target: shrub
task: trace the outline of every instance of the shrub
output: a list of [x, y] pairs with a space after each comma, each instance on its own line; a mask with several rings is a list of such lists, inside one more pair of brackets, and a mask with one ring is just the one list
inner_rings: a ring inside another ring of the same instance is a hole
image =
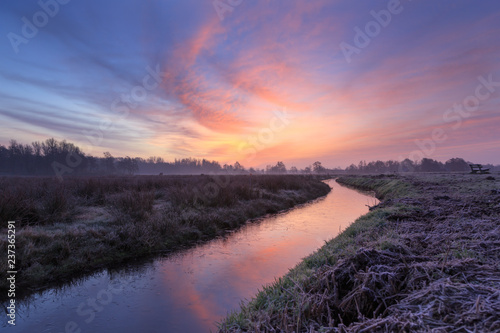
[[130, 216], [135, 220], [142, 220], [146, 218], [147, 214], [153, 210], [153, 206], [155, 198], [155, 192], [142, 192], [128, 191], [121, 194], [114, 196], [111, 201], [111, 205], [120, 212], [126, 213]]

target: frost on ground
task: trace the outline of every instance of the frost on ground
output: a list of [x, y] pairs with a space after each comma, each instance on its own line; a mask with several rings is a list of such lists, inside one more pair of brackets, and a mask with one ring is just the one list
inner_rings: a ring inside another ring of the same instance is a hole
[[274, 285], [265, 287], [253, 300], [243, 306], [240, 312], [231, 314], [220, 326], [220, 332], [402, 332], [500, 332], [500, 190], [500, 182], [490, 176], [455, 174], [451, 175], [437, 175], [345, 177], [338, 182], [366, 190], [375, 190], [383, 201], [369, 213], [352, 225], [341, 235], [307, 258], [284, 278], [278, 280]]

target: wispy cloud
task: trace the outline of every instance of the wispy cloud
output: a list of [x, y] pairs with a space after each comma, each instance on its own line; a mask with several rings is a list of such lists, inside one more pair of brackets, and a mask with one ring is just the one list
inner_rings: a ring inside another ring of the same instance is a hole
[[[366, 0], [353, 3], [346, 1], [265, 1], [244, 2], [221, 22], [210, 1], [150, 2], [108, 0], [101, 2], [71, 2], [18, 54], [13, 53], [7, 40], [0, 44], [3, 60], [0, 64], [0, 85], [4, 87], [0, 96], [0, 117], [5, 128], [0, 136], [0, 143], [5, 143], [13, 133], [18, 140], [27, 142], [49, 136], [85, 141], [82, 131], [95, 129], [103, 118], [115, 121], [115, 130], [106, 132], [102, 145], [93, 149], [96, 154], [109, 149], [116, 155], [159, 155], [168, 158], [195, 156], [230, 162], [247, 158], [238, 147], [250, 137], [267, 126], [274, 111], [286, 108], [295, 119], [253, 158], [246, 163], [261, 166], [278, 159], [301, 166], [321, 157], [325, 165], [346, 165], [358, 159], [395, 158], [412, 150], [415, 139], [425, 139], [432, 129], [443, 125], [442, 113], [454, 103], [460, 103], [475, 87], [478, 76], [494, 73], [500, 82], [499, 50], [500, 15], [494, 0], [475, 3], [465, 0], [452, 2], [404, 2], [405, 10], [348, 65], [339, 47], [340, 41], [353, 39], [354, 28], [371, 20], [370, 11], [383, 9], [383, 5]], [[478, 157], [477, 149], [469, 147], [469, 143], [483, 142], [487, 146], [497, 142], [494, 129], [500, 125], [497, 110], [499, 90], [441, 146], [437, 156], [454, 157], [459, 147], [463, 147], [463, 154]], [[154, 90], [123, 119], [117, 121], [111, 106], [113, 101], [140, 84], [147, 66], [155, 67], [158, 63], [164, 76], [161, 86]], [[29, 3], [4, 4], [0, 16], [5, 23], [0, 32], [19, 31], [22, 25], [21, 17], [30, 15], [39, 7]], [[495, 158], [486, 152], [483, 159]]]

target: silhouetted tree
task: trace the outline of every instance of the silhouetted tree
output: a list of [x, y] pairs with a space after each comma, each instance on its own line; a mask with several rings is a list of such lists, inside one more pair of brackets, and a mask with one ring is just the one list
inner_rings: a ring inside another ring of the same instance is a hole
[[386, 170], [389, 172], [397, 172], [399, 169], [399, 162], [391, 160], [385, 162]]
[[0, 146], [0, 172], [5, 173], [9, 172], [9, 164], [8, 166], [9, 160], [9, 152], [7, 148], [5, 146], [1, 145]]
[[407, 158], [401, 162], [400, 163], [400, 168], [399, 168], [401, 172], [413, 172], [417, 171], [416, 168], [416, 166], [414, 162]]
[[327, 170], [322, 166], [321, 162], [317, 161], [313, 163], [313, 170], [314, 172], [320, 174], [318, 173], [323, 173]]
[[[11, 140], [7, 146], [0, 145], [0, 173], [5, 174], [30, 175], [51, 175], [58, 174], [54, 168], [55, 164], [58, 170], [62, 170], [66, 173], [77, 174], [112, 174], [118, 171], [127, 174], [133, 174], [138, 172], [146, 174], [191, 174], [229, 172], [244, 173], [245, 169], [238, 161], [233, 165], [225, 164], [222, 168], [218, 161], [211, 161], [192, 158], [175, 159], [174, 162], [167, 162], [161, 157], [153, 156], [147, 159], [127, 157], [121, 158], [115, 158], [107, 151], [102, 158], [88, 156], [77, 146], [64, 140], [58, 141], [52, 137], [42, 142], [36, 141], [28, 145], [19, 143], [15, 140]], [[425, 158], [418, 162], [407, 159], [400, 162], [390, 160], [385, 162], [379, 160], [370, 162], [360, 161], [358, 165], [352, 164], [344, 170], [350, 173], [418, 172], [438, 172], [447, 171], [464, 172], [469, 170], [468, 162], [461, 158], [453, 158], [443, 163], [429, 158]], [[275, 166], [268, 165], [265, 170], [250, 168], [249, 173], [286, 173], [287, 169], [283, 161], [278, 161]], [[327, 170], [318, 161], [299, 172], [309, 174], [313, 171], [318, 174]], [[500, 171], [500, 167], [489, 164], [484, 166], [492, 171]], [[296, 167], [290, 167], [290, 173], [299, 173]]]
[[269, 171], [267, 172], [276, 173], [286, 173], [287, 171], [285, 164], [281, 161], [278, 161], [276, 165], [271, 167]]
[[357, 166], [353, 164], [352, 164], [344, 170], [347, 172], [350, 173], [357, 173], [359, 171]]
[[236, 163], [235, 161], [234, 167], [234, 171], [238, 173], [241, 173], [245, 171], [245, 168], [237, 161]]
[[464, 159], [460, 158], [453, 158], [445, 162], [445, 168], [449, 171], [457, 172], [464, 171], [468, 171], [469, 169], [469, 165]]
[[128, 156], [124, 158], [120, 159], [117, 163], [117, 169], [124, 173], [131, 175], [135, 173], [139, 170], [138, 163], [136, 159], [133, 159]]
[[112, 155], [112, 154], [108, 152], [105, 152], [103, 153], [104, 157], [104, 165], [106, 172], [111, 174], [115, 172], [115, 164], [114, 166], [115, 159]]
[[432, 159], [427, 158], [423, 158], [420, 164], [420, 171], [425, 172], [436, 172], [443, 171], [444, 167], [442, 163]]

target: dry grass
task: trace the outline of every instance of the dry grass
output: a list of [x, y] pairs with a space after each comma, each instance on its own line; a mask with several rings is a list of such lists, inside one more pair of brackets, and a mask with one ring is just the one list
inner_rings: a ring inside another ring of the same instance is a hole
[[499, 182], [485, 176], [454, 175], [420, 175], [407, 177], [343, 177], [340, 182], [365, 189], [375, 190], [385, 201], [351, 226], [342, 234], [306, 259], [286, 276], [270, 286], [266, 286], [253, 300], [242, 306], [241, 311], [230, 315], [220, 326], [220, 332], [462, 332], [500, 332], [500, 208]]
[[[0, 217], [3, 221], [16, 220], [16, 238], [17, 280], [18, 290], [27, 294], [64, 281], [70, 281], [73, 277], [134, 258], [170, 252], [222, 235], [229, 230], [238, 227], [249, 219], [280, 211], [327, 194], [330, 190], [328, 186], [317, 179], [303, 176], [261, 176], [142, 176], [128, 177], [70, 178], [61, 183], [49, 178], [0, 178]], [[0, 268], [0, 279], [5, 280], [7, 270], [5, 261]], [[7, 246], [6, 237], [0, 240], [0, 247], [6, 253]], [[3, 283], [0, 289], [0, 299], [7, 294]], [[7, 222], [0, 227], [4, 233]]]

